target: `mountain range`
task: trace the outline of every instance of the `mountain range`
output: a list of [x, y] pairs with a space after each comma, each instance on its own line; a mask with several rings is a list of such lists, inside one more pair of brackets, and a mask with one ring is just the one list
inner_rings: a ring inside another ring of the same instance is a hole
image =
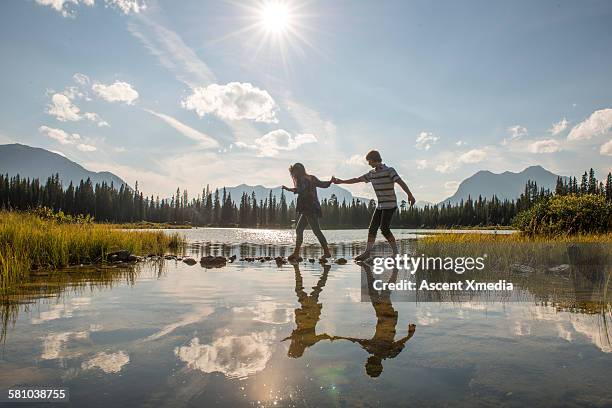
[[[89, 177], [94, 184], [104, 181], [118, 188], [123, 184], [129, 188], [128, 184], [118, 176], [110, 172], [93, 172], [59, 154], [40, 148], [32, 147], [20, 144], [0, 145], [0, 174], [17, 175], [30, 179], [38, 178], [43, 184], [51, 174], [58, 173], [65, 188], [72, 181], [74, 185]], [[495, 195], [500, 199], [517, 199], [523, 191], [528, 180], [535, 181], [538, 186], [553, 190], [558, 176], [540, 166], [531, 166], [518, 173], [508, 171], [498, 174], [487, 171], [479, 171], [461, 182], [456, 192], [452, 196], [438, 203], [456, 203], [466, 199], [470, 196], [475, 199], [479, 196], [489, 198]], [[269, 196], [271, 189], [274, 196], [280, 197], [281, 190], [280, 186], [270, 187], [259, 185], [252, 186], [244, 184], [232, 187], [227, 187], [226, 191], [231, 194], [233, 200], [238, 202], [244, 191], [250, 196], [253, 191], [259, 201]], [[337, 185], [333, 185], [326, 189], [319, 189], [318, 193], [321, 200], [330, 198], [333, 193], [341, 204], [345, 199], [348, 204], [353, 198], [368, 202], [369, 199], [354, 197], [351, 192]], [[425, 201], [418, 201], [415, 205], [419, 208], [433, 204]], [[293, 193], [287, 193], [288, 201], [293, 199]]]
[[127, 183], [119, 177], [112, 173], [104, 171], [102, 172], [94, 172], [89, 170], [59, 154], [43, 149], [15, 143], [11, 144], [0, 145], [0, 174], [8, 174], [10, 177], [18, 174], [23, 178], [38, 179], [44, 184], [49, 176], [58, 173], [65, 189], [72, 180], [73, 185], [78, 185], [80, 181], [90, 178], [93, 184], [100, 183], [105, 180], [109, 185], [112, 182], [117, 189], [122, 185], [129, 187]]
[[[508, 171], [498, 174], [483, 170], [476, 173], [460, 183], [456, 192], [450, 197], [439, 203], [456, 203], [467, 199], [470, 195], [473, 199], [477, 199], [479, 195], [485, 198], [489, 198], [495, 195], [501, 200], [508, 199], [516, 199], [524, 192], [525, 186], [528, 180], [535, 181], [539, 187], [547, 189], [554, 190], [558, 176], [538, 165], [525, 168], [523, 171], [516, 173]], [[568, 180], [568, 177], [562, 176], [562, 179]]]

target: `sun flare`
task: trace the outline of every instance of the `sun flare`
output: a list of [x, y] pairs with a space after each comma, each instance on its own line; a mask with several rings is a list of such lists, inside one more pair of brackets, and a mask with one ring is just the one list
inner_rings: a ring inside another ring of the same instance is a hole
[[269, 2], [264, 5], [261, 11], [260, 18], [261, 16], [261, 21], [266, 30], [273, 33], [281, 33], [285, 31], [289, 28], [291, 17], [287, 5], [281, 2]]

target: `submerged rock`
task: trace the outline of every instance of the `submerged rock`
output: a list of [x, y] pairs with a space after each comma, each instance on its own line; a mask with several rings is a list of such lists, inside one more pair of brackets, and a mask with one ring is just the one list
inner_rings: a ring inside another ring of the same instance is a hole
[[227, 262], [226, 258], [222, 256], [215, 256], [207, 255], [209, 256], [202, 257], [200, 261], [201, 266], [207, 268], [218, 268], [226, 266]]
[[107, 260], [110, 262], [116, 262], [118, 261], [125, 262], [129, 261], [130, 257], [133, 256], [128, 250], [121, 250], [113, 252], [107, 254]]
[[310, 258], [307, 260], [311, 263], [314, 263], [315, 261], [315, 259], [314, 258]]
[[183, 259], [183, 262], [188, 265], [191, 266], [195, 265], [197, 262], [194, 258], [188, 257]]
[[342, 258], [338, 258], [335, 262], [336, 264], [340, 265], [344, 265], [348, 262], [347, 261], [346, 259], [341, 257]]

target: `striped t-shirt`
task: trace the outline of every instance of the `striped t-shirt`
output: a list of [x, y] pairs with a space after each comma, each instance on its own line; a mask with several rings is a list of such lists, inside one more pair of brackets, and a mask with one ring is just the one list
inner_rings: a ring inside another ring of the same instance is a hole
[[377, 209], [391, 209], [397, 207], [397, 200], [394, 187], [394, 183], [401, 178], [394, 169], [383, 164], [380, 169], [374, 169], [363, 175], [366, 182], [371, 182], [376, 194], [378, 203], [377, 205]]

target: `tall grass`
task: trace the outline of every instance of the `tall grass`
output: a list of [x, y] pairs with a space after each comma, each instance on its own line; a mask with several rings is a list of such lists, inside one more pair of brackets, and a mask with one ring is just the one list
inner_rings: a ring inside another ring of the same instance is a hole
[[52, 220], [44, 220], [33, 214], [0, 211], [0, 289], [4, 289], [17, 279], [27, 276], [33, 268], [57, 268], [76, 264], [97, 262], [103, 260], [109, 252], [117, 250], [127, 250], [135, 254], [162, 254], [170, 250], [177, 250], [184, 243], [182, 238], [177, 234], [168, 235], [160, 231], [129, 231], [119, 230], [111, 226], [91, 223], [81, 224], [62, 223]]

